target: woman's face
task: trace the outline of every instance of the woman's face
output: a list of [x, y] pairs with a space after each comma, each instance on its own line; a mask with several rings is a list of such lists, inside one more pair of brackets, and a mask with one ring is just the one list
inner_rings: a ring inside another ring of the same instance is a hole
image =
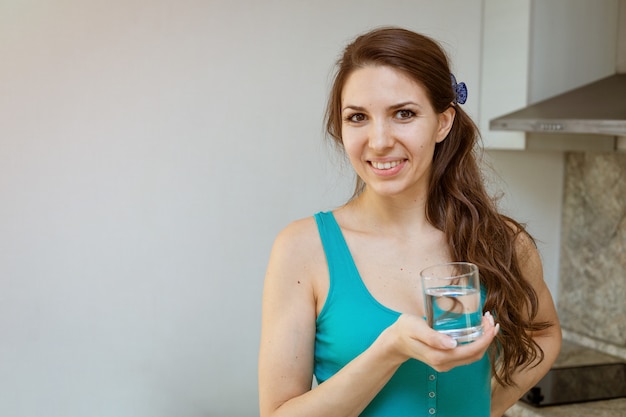
[[423, 87], [398, 70], [387, 66], [367, 66], [353, 72], [348, 78], [342, 91], [341, 113], [342, 117], [342, 139], [347, 154], [357, 174], [367, 185], [366, 189], [381, 195], [390, 196], [406, 193], [412, 194], [427, 191], [435, 144], [444, 140], [451, 128], [454, 117], [454, 110], [450, 108], [442, 113], [436, 113], [431, 104]]

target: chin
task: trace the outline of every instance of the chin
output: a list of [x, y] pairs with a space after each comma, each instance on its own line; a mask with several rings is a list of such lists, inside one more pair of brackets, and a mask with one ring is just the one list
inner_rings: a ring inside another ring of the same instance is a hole
[[408, 196], [415, 194], [405, 187], [397, 186], [385, 186], [379, 187], [373, 186], [369, 186], [370, 192], [380, 197], [391, 198], [395, 197]]

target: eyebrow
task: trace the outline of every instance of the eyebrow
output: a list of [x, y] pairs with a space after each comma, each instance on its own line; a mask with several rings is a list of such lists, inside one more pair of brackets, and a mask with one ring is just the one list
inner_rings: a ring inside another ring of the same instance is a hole
[[419, 104], [413, 101], [404, 101], [406, 102], [402, 102], [395, 105], [390, 106], [389, 109], [396, 109], [404, 107], [408, 105], [413, 105], [418, 107], [422, 107]]
[[365, 110], [365, 108], [360, 106], [350, 105], [348, 105], [342, 108], [342, 112], [347, 111], [345, 110], [363, 111]]
[[[401, 102], [390, 106], [389, 105], [388, 110], [394, 110], [402, 108], [408, 105], [413, 105], [421, 108], [421, 106], [417, 103], [413, 101], [404, 101], [406, 102]], [[362, 111], [366, 111], [365, 107], [353, 105], [346, 105], [346, 106], [342, 108], [342, 112], [347, 111], [345, 110]]]

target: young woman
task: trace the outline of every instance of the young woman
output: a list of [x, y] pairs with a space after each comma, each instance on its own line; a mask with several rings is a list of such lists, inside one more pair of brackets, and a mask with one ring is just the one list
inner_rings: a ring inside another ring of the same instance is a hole
[[[547, 372], [560, 350], [561, 333], [552, 299], [543, 280], [541, 262], [533, 240], [519, 223], [499, 213], [486, 192], [474, 153], [478, 130], [459, 104], [465, 101], [465, 90], [451, 76], [446, 55], [435, 40], [400, 28], [383, 28], [366, 33], [347, 46], [339, 62], [327, 109], [327, 131], [347, 156], [358, 177], [354, 195], [343, 207], [291, 223], [278, 235], [271, 254], [265, 282], [259, 364], [260, 416], [404, 416], [477, 417], [500, 416]], [[478, 265], [484, 298], [483, 335], [472, 343], [462, 344], [429, 328], [425, 320], [419, 271], [431, 265], [453, 261], [467, 261]], [[319, 384], [311, 388], [314, 375]]]

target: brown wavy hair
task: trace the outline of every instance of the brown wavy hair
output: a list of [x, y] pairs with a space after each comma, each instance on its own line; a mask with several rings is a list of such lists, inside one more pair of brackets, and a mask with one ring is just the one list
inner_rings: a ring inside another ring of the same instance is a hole
[[[400, 28], [387, 27], [374, 30], [358, 37], [346, 47], [338, 63], [326, 111], [326, 130], [337, 146], [343, 149], [341, 133], [341, 94], [347, 79], [354, 70], [367, 66], [387, 66], [403, 72], [424, 88], [435, 111], [441, 113], [453, 105], [457, 115], [446, 139], [436, 145], [432, 164], [426, 214], [428, 221], [445, 234], [453, 260], [472, 262], [479, 267], [481, 283], [488, 289], [483, 311], [491, 311], [502, 327], [489, 352], [493, 376], [501, 385], [515, 385], [511, 375], [517, 368], [527, 366], [543, 359], [543, 351], [531, 336], [533, 332], [550, 327], [550, 322], [537, 322], [538, 299], [533, 287], [521, 276], [520, 259], [516, 250], [516, 241], [520, 234], [526, 234], [532, 240], [522, 224], [498, 212], [496, 201], [488, 195], [478, 163], [476, 145], [479, 138], [478, 128], [462, 108], [455, 104], [455, 93], [452, 87], [447, 55], [439, 44], [429, 37]], [[352, 198], [358, 197], [366, 185], [358, 176]]]

